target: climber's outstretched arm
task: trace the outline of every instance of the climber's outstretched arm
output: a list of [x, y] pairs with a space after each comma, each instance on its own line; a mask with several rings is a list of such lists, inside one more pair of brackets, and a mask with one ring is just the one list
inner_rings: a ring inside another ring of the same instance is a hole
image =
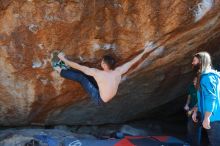
[[90, 68], [86, 66], [84, 66], [69, 60], [64, 57], [66, 56], [62, 53], [59, 53], [58, 56], [60, 59], [61, 60], [66, 64], [73, 68], [81, 71], [86, 74], [91, 76], [95, 76], [97, 69], [94, 68]]
[[119, 72], [121, 75], [125, 73], [137, 62], [141, 59], [146, 52], [147, 50], [147, 48], [145, 48], [144, 51], [128, 62], [116, 68], [115, 70]]

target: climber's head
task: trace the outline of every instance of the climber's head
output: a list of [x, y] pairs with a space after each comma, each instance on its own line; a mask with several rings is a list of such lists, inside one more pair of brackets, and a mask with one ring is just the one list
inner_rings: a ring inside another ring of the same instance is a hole
[[105, 57], [104, 55], [101, 63], [101, 67], [105, 70], [114, 70], [116, 62], [114, 58], [113, 57], [109, 55], [105, 55]]

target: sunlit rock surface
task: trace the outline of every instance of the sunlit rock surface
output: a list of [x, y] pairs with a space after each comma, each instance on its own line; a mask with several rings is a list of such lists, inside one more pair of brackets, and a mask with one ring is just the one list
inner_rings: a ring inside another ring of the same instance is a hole
[[[94, 124], [119, 123], [131, 120], [150, 116], [151, 111], [166, 103], [186, 94], [186, 88], [192, 77], [191, 66], [192, 55], [196, 52], [202, 50], [208, 50], [212, 55], [215, 62], [218, 66], [220, 50], [219, 44], [220, 38], [220, 0], [170, 0], [166, 1], [154, 0], [139, 1], [131, 0], [23, 0], [16, 1], [10, 0], [0, 0], [0, 118], [0, 126], [8, 125], [51, 124]], [[102, 107], [95, 106], [78, 83], [66, 80], [60, 77], [51, 67], [50, 61], [52, 52], [58, 50], [63, 50], [70, 59], [82, 64], [92, 67], [99, 67], [100, 60], [104, 54], [111, 54], [117, 58], [119, 66], [128, 61], [140, 52], [144, 46], [148, 46], [149, 51], [124, 77], [119, 89], [117, 96], [110, 102]], [[174, 105], [178, 108], [182, 108], [181, 105]]]

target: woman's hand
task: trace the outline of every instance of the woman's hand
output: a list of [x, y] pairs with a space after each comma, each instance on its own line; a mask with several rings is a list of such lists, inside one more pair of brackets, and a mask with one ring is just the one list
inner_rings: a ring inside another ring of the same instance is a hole
[[188, 111], [189, 109], [189, 107], [187, 103], [184, 107], [184, 110]]
[[204, 128], [207, 129], [211, 129], [210, 123], [210, 119], [208, 118], [204, 118], [203, 123], [202, 123]]
[[197, 112], [195, 111], [193, 111], [192, 118], [195, 123], [199, 122], [198, 121], [197, 116]]

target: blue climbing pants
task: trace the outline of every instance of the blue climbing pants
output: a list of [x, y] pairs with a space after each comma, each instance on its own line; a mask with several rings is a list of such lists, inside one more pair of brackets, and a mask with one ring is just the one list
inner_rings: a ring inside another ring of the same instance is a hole
[[65, 78], [71, 80], [75, 81], [81, 84], [82, 86], [89, 95], [94, 103], [97, 105], [102, 105], [104, 103], [100, 96], [99, 90], [96, 82], [94, 78], [83, 73], [83, 72], [76, 70], [72, 69], [68, 69], [66, 70], [62, 69], [60, 75]]

